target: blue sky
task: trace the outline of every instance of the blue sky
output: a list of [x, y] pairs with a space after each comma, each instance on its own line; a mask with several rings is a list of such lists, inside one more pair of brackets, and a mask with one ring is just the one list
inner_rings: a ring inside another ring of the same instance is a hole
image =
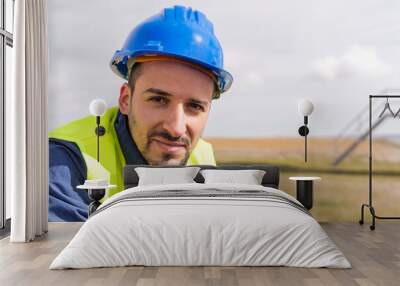
[[[104, 98], [110, 106], [116, 105], [121, 81], [109, 70], [109, 62], [115, 50], [120, 48], [131, 29], [142, 20], [158, 12], [164, 7], [181, 4], [203, 11], [214, 24], [215, 31], [224, 49], [226, 69], [234, 75], [234, 83], [230, 91], [214, 102], [204, 135], [215, 137], [262, 137], [297, 136], [297, 128], [302, 124], [302, 118], [297, 112], [297, 102], [304, 97], [314, 102], [315, 108], [310, 118], [310, 127], [313, 136], [336, 136], [357, 113], [368, 105], [368, 95], [381, 92], [385, 90], [400, 93], [400, 1], [343, 0], [327, 1], [250, 0], [246, 1], [136, 1], [121, 0], [105, 1], [94, 0], [79, 1], [48, 0], [48, 10], [50, 55], [49, 100], [49, 128], [53, 128], [71, 120], [88, 114], [88, 105], [93, 98]], [[376, 134], [400, 134], [398, 119], [389, 120]], [[363, 119], [351, 135], [356, 135], [357, 131], [367, 127], [368, 121]], [[400, 101], [392, 100], [394, 110], [400, 109]]]

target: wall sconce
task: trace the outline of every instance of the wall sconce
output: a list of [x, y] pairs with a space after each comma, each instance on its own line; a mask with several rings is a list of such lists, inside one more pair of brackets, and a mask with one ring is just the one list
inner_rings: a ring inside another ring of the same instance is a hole
[[104, 135], [106, 131], [104, 127], [100, 125], [100, 117], [103, 116], [106, 111], [107, 107], [107, 105], [105, 101], [101, 99], [96, 99], [91, 102], [89, 106], [89, 110], [92, 115], [96, 116], [96, 122], [97, 128], [96, 126], [95, 132], [97, 136], [97, 160], [99, 163], [99, 137]]
[[298, 113], [304, 117], [304, 125], [302, 126], [298, 129], [299, 135], [305, 137], [305, 162], [307, 162], [307, 135], [309, 134], [309, 130], [307, 126], [308, 124], [308, 117], [313, 111], [314, 107], [311, 101], [304, 99], [302, 99], [298, 104]]
[[[108, 180], [102, 179], [94, 179], [92, 180], [85, 180], [84, 185], [77, 186], [78, 189], [84, 189], [88, 191], [88, 196], [91, 200], [91, 203], [89, 204], [88, 213], [90, 217], [93, 214], [101, 204], [100, 200], [104, 197], [107, 189], [114, 188], [117, 186], [108, 184]], [[107, 109], [107, 105], [105, 101], [101, 99], [96, 99], [91, 102], [89, 106], [89, 110], [92, 115], [96, 117], [96, 124], [95, 133], [97, 136], [97, 160], [99, 163], [99, 137], [105, 135], [106, 131], [105, 127], [100, 125], [100, 117], [104, 115]]]

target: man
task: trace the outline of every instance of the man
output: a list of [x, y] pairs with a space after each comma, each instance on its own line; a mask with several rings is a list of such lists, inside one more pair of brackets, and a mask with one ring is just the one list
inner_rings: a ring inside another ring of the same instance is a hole
[[215, 164], [212, 146], [200, 138], [206, 124], [211, 106], [211, 100], [219, 98], [220, 94], [228, 90], [233, 80], [231, 75], [223, 69], [223, 51], [213, 32], [213, 26], [201, 12], [180, 6], [174, 6], [140, 23], [129, 35], [122, 49], [116, 52], [111, 61], [111, 68], [118, 75], [128, 81], [120, 87], [119, 106], [108, 109], [101, 121], [106, 131], [100, 140], [100, 164], [95, 160], [97, 151], [94, 116], [90, 116], [77, 120], [50, 132], [49, 191], [49, 221], [86, 221], [89, 199], [86, 192], [75, 188], [87, 179], [105, 178], [118, 187], [114, 190], [109, 190], [108, 197], [123, 190], [122, 170], [126, 164], [173, 165]]

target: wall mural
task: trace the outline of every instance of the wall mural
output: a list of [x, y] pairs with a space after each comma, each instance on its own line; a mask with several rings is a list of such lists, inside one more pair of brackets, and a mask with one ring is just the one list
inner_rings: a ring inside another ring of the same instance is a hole
[[[112, 8], [107, 1], [96, 1], [96, 12], [89, 9], [93, 1], [48, 1], [50, 44], [49, 100], [50, 162], [54, 166], [50, 173], [55, 181], [50, 184], [50, 220], [86, 220], [90, 201], [85, 190], [75, 189], [79, 185], [87, 186], [85, 180], [100, 178], [100, 186], [112, 187], [104, 197], [99, 197], [93, 211], [107, 197], [123, 190], [123, 163], [156, 165], [215, 164], [219, 166], [265, 164], [280, 167], [279, 189], [295, 197], [300, 178], [312, 178], [313, 200], [311, 212], [319, 221], [358, 221], [361, 205], [368, 195], [368, 96], [372, 94], [400, 95], [400, 75], [398, 46], [400, 35], [394, 31], [398, 21], [398, 2], [377, 7], [372, 1], [362, 1], [364, 13], [358, 13], [361, 1], [321, 3], [316, 1], [286, 4], [280, 1], [253, 0], [243, 5], [227, 5], [223, 0], [213, 4], [202, 1], [189, 1], [190, 13], [182, 7], [174, 10], [162, 10], [174, 5], [173, 1], [158, 1], [133, 5], [131, 1], [120, 1]], [[374, 128], [374, 205], [383, 207], [381, 215], [392, 215], [400, 212], [394, 191], [400, 184], [400, 131], [396, 120], [385, 120], [390, 116], [399, 117], [400, 101], [395, 98], [375, 102], [372, 112]], [[172, 25], [173, 20], [179, 22], [179, 29]], [[64, 167], [74, 165], [72, 172]]]

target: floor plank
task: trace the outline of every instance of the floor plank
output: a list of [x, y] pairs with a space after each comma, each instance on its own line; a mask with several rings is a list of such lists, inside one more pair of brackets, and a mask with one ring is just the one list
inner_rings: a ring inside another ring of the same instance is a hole
[[31, 243], [9, 243], [8, 238], [0, 240], [0, 285], [4, 286], [11, 285], [68, 285], [97, 285], [175, 286], [184, 285], [208, 286], [223, 285], [236, 286], [293, 285], [360, 285], [364, 286], [376, 285], [399, 285], [398, 280], [400, 269], [400, 222], [394, 221], [379, 222], [375, 231], [370, 231], [368, 225], [360, 226], [356, 223], [349, 222], [333, 223], [321, 223], [322, 227], [343, 252], [352, 264], [353, 269], [316, 269], [281, 267], [146, 267], [142, 266], [77, 270], [64, 270], [50, 271], [48, 267], [57, 254], [61, 251], [80, 228], [81, 223], [49, 223], [49, 233]]

